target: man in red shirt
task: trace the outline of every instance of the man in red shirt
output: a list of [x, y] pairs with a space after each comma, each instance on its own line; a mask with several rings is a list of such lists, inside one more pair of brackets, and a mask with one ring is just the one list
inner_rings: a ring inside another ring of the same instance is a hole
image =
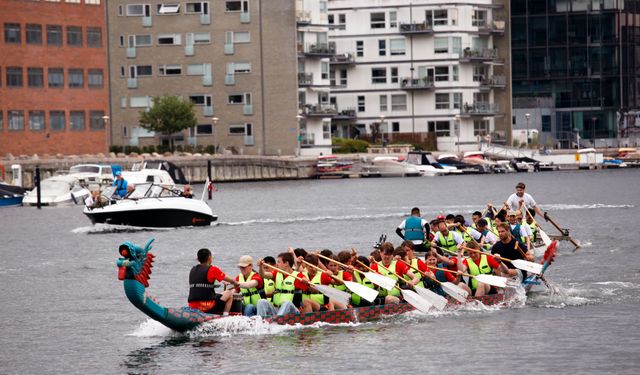
[[[474, 251], [469, 251], [469, 258], [464, 258], [461, 263], [462, 265], [461, 270], [474, 276], [481, 274], [493, 274], [494, 271], [507, 272], [508, 268], [489, 254], [485, 253], [481, 253]], [[489, 294], [491, 290], [491, 285], [480, 282], [470, 277], [469, 284], [474, 296], [483, 296]], [[473, 249], [477, 249], [480, 247], [475, 243], [470, 243], [466, 246]]]
[[[334, 271], [331, 270], [332, 266], [336, 264], [330, 261], [327, 266], [329, 269], [323, 272], [318, 271], [315, 267], [307, 266], [304, 272], [310, 281], [310, 285], [303, 297], [303, 304], [302, 308], [305, 313], [316, 311], [319, 311], [324, 308], [325, 310], [332, 311], [336, 309], [345, 309], [346, 306], [325, 296], [314, 289], [312, 285], [330, 285], [335, 286], [344, 284], [332, 278], [331, 275], [335, 275]], [[321, 268], [318, 257], [314, 254], [307, 254], [303, 261]], [[348, 273], [344, 273], [345, 277]]]
[[[406, 283], [413, 286], [419, 283], [420, 279], [404, 264], [394, 259], [394, 249], [392, 243], [386, 242], [380, 246], [381, 261], [372, 263], [371, 268], [372, 269], [377, 272], [392, 279], [397, 280], [398, 278], [395, 274], [402, 278], [405, 274], [412, 279]], [[399, 298], [401, 293], [398, 289], [395, 288], [388, 292], [389, 295]], [[387, 290], [380, 290], [382, 296], [386, 295]], [[393, 303], [396, 302], [392, 300], [388, 301], [385, 298], [385, 303]]]
[[189, 289], [188, 303], [189, 307], [202, 311], [206, 313], [228, 315], [233, 302], [233, 290], [224, 291], [221, 296], [215, 293], [215, 281], [226, 281], [237, 287], [238, 283], [233, 279], [225, 274], [217, 267], [212, 265], [212, 255], [209, 249], [203, 248], [198, 251], [197, 255], [199, 263], [191, 269], [189, 276]]
[[263, 261], [260, 261], [260, 275], [265, 279], [271, 279], [275, 280], [275, 291], [271, 302], [265, 299], [259, 300], [257, 306], [257, 314], [263, 317], [270, 316], [279, 316], [289, 314], [298, 314], [300, 312], [296, 306], [301, 306], [301, 300], [302, 292], [306, 291], [308, 287], [308, 282], [305, 278], [304, 274], [294, 271], [293, 267], [295, 262], [293, 253], [285, 252], [278, 255], [275, 267], [291, 275], [287, 275], [279, 271], [267, 267]]

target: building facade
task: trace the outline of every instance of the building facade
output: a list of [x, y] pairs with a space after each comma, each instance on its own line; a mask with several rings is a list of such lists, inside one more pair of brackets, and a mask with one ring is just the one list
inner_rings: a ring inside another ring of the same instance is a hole
[[637, 144], [637, 138], [640, 133], [640, 51], [638, 43], [640, 39], [640, 1], [603, 0], [512, 0], [511, 4], [514, 116], [513, 121], [515, 129], [537, 129], [541, 145], [557, 147], [576, 147], [579, 138], [582, 146], [611, 146]]
[[111, 90], [111, 144], [143, 146], [170, 142], [168, 136], [147, 131], [139, 127], [139, 113], [152, 105], [153, 96], [176, 95], [190, 99], [196, 106], [198, 125], [177, 135], [178, 144], [197, 146], [214, 145], [219, 153], [224, 149], [241, 154], [266, 155], [297, 154], [298, 130], [296, 98], [296, 25], [294, 0], [152, 1], [137, 3], [131, 1], [117, 0], [108, 2], [109, 44], [109, 58]]
[[0, 155], [13, 154], [78, 154], [106, 152], [108, 148], [105, 123], [108, 110], [108, 98], [106, 58], [105, 6], [102, 0], [52, 0], [46, 1], [2, 0], [0, 4], [0, 21], [3, 31], [0, 41]]
[[332, 62], [330, 74], [331, 92], [328, 103], [337, 105], [337, 110], [352, 110], [353, 115], [333, 119], [334, 134], [343, 137], [356, 137], [363, 134], [377, 134], [384, 140], [385, 134], [416, 134], [435, 133], [438, 150], [460, 151], [475, 150], [481, 140], [509, 141], [511, 134], [511, 104], [509, 44], [508, 4], [491, 0], [474, 0], [458, 3], [418, 0], [330, 0], [329, 5], [330, 42], [335, 43], [337, 55]]

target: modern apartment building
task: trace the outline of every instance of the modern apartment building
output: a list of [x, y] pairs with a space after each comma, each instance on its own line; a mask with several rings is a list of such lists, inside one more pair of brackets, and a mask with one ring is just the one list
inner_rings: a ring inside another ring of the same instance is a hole
[[329, 0], [330, 43], [335, 43], [337, 55], [330, 66], [331, 92], [328, 103], [337, 105], [337, 111], [351, 111], [352, 116], [334, 117], [333, 126], [336, 135], [346, 137], [375, 133], [382, 135], [390, 133], [398, 134], [435, 133], [439, 150], [460, 151], [477, 149], [479, 140], [509, 141], [511, 133], [511, 103], [509, 43], [508, 4], [494, 0], [471, 0], [463, 2], [451, 2], [427, 0]]
[[539, 130], [540, 144], [558, 147], [576, 147], [577, 139], [582, 139], [581, 146], [595, 146], [637, 144], [640, 133], [640, 37], [640, 1], [604, 0], [511, 0], [514, 128]]
[[152, 97], [166, 94], [187, 97], [196, 105], [198, 125], [178, 136], [179, 143], [194, 145], [215, 145], [219, 151], [226, 149], [242, 154], [266, 155], [297, 154], [298, 130], [296, 98], [297, 85], [296, 66], [296, 24], [294, 0], [147, 1], [141, 2], [116, 0], [108, 2], [109, 44], [109, 58], [111, 90], [111, 143], [115, 145], [153, 145], [168, 142], [168, 136], [147, 131], [138, 126], [139, 113], [152, 105]]
[[106, 152], [108, 148], [104, 121], [108, 108], [108, 92], [106, 82], [106, 30], [104, 0], [46, 0], [38, 1], [16, 0], [1, 0], [0, 5], [0, 26], [4, 29], [0, 38], [0, 156], [8, 154], [77, 154]]

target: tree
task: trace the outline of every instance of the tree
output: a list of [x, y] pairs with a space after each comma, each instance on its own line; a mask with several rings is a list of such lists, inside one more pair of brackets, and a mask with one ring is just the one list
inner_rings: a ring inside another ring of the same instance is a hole
[[194, 106], [192, 102], [177, 96], [167, 95], [163, 96], [153, 97], [153, 106], [146, 111], [141, 112], [139, 121], [141, 126], [145, 129], [169, 135], [171, 150], [174, 146], [173, 138], [173, 134], [198, 125], [194, 110]]

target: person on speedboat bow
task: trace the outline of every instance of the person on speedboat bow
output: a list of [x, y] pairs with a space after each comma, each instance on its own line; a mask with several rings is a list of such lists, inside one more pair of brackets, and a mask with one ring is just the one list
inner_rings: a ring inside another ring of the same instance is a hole
[[117, 171], [115, 174], [116, 179], [115, 179], [111, 185], [116, 187], [115, 193], [119, 198], [123, 198], [125, 197], [127, 193], [128, 183], [124, 178], [121, 171]]
[[[308, 281], [303, 282], [295, 278], [304, 279], [304, 274], [294, 271], [294, 254], [289, 252], [282, 252], [277, 257], [276, 266], [279, 270], [268, 268], [262, 260], [259, 264], [259, 272], [263, 279], [275, 279], [275, 291], [272, 298], [272, 302], [262, 299], [258, 301], [257, 310], [257, 314], [262, 317], [271, 316], [279, 316], [289, 314], [298, 314], [300, 312], [296, 306], [301, 306], [302, 300], [302, 292], [307, 291]], [[281, 270], [292, 275], [287, 275], [279, 271]]]
[[198, 251], [197, 255], [199, 263], [191, 269], [189, 276], [189, 289], [188, 306], [206, 313], [228, 315], [233, 302], [233, 290], [225, 290], [221, 295], [217, 295], [215, 291], [215, 281], [225, 281], [232, 284], [237, 288], [238, 284], [233, 278], [228, 276], [217, 267], [212, 264], [212, 254], [209, 249], [203, 248]]

